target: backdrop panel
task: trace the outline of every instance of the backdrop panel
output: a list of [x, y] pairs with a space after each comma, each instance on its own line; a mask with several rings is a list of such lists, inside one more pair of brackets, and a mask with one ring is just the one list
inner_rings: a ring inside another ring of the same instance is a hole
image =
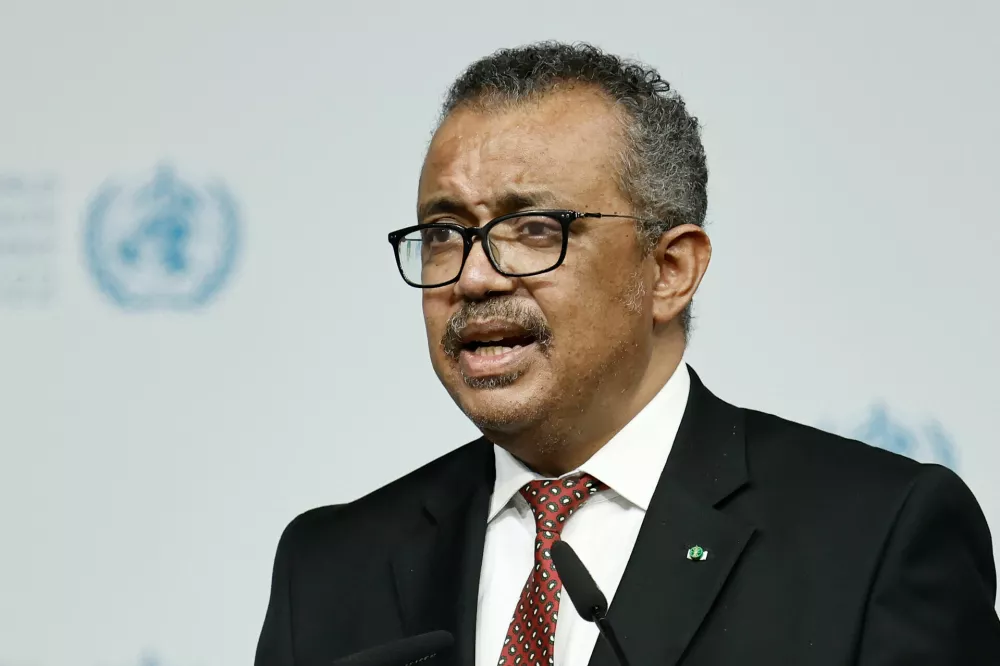
[[656, 64], [703, 121], [709, 158], [713, 265], [697, 300], [696, 328], [688, 359], [720, 396], [954, 467], [976, 492], [994, 526], [1000, 519], [995, 422], [1000, 234], [996, 210], [1000, 46], [988, 30], [1000, 20], [996, 1], [847, 1], [820, 8], [792, 0], [734, 2], [506, 2], [502, 7], [454, 0], [414, 3], [177, 1], [169, 3], [5, 0], [0, 4], [0, 612], [0, 666], [235, 666], [250, 663], [267, 599], [273, 550], [284, 525], [301, 510], [356, 497], [476, 436], [434, 378], [426, 354], [417, 293], [399, 281], [384, 233], [412, 222], [417, 172], [443, 92], [463, 66], [495, 48], [545, 38], [588, 41]]

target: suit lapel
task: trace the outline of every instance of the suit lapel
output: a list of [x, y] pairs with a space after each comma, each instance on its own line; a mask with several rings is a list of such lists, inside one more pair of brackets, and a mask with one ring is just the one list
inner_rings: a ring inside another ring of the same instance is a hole
[[427, 494], [421, 503], [421, 513], [415, 531], [403, 541], [399, 550], [392, 558], [392, 568], [405, 635], [413, 635], [440, 629], [452, 632], [456, 642], [451, 657], [451, 663], [462, 665], [474, 663], [478, 591], [487, 522], [488, 506], [493, 487], [494, 464], [492, 446], [484, 440], [478, 440], [467, 447], [440, 476], [427, 484]]
[[[646, 662], [673, 666], [678, 663], [710, 609], [753, 533], [753, 528], [721, 512], [716, 507], [747, 484], [743, 412], [719, 400], [708, 391], [690, 368], [691, 390], [682, 423], [644, 520], [625, 572], [610, 606], [609, 619], [633, 664]], [[606, 641], [597, 641], [590, 666], [613, 666], [616, 662]], [[707, 551], [707, 558], [695, 561], [688, 558], [688, 550], [697, 546]]]
[[[684, 417], [641, 528], [624, 576], [612, 601], [609, 616], [631, 661], [675, 666], [680, 661], [753, 534], [754, 528], [720, 511], [717, 507], [747, 484], [743, 412], [718, 399], [708, 391], [691, 369], [691, 389]], [[391, 563], [404, 631], [408, 636], [438, 629], [450, 630], [457, 642], [450, 661], [458, 666], [474, 664], [479, 581], [487, 523], [486, 517], [495, 474], [492, 446], [483, 438], [463, 448], [444, 469], [426, 483], [426, 496], [417, 499], [419, 513], [414, 531], [403, 540]], [[614, 656], [605, 641], [598, 640], [589, 666], [615, 666]], [[709, 552], [704, 561], [689, 561], [686, 551], [696, 545]]]

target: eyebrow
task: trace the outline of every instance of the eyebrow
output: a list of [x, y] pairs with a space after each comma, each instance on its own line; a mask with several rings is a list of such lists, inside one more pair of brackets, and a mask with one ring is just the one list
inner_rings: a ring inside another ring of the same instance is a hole
[[[511, 190], [502, 194], [494, 200], [492, 207], [498, 215], [523, 210], [548, 206], [552, 206], [556, 200], [555, 195], [549, 191], [541, 190], [531, 190], [519, 191]], [[463, 203], [447, 196], [439, 196], [431, 199], [418, 206], [418, 221], [421, 221], [432, 215], [439, 214], [468, 215], [469, 210]]]

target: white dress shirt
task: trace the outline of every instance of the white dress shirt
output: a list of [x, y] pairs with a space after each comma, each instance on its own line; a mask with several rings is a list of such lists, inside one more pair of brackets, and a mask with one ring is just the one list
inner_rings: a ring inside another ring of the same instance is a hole
[[[621, 579], [644, 517], [677, 432], [687, 401], [691, 379], [683, 361], [659, 393], [613, 438], [578, 469], [563, 476], [587, 472], [606, 484], [610, 489], [596, 494], [565, 523], [561, 537], [574, 548], [611, 604]], [[530, 481], [541, 478], [504, 449], [494, 445], [496, 478], [490, 506], [478, 598], [476, 666], [496, 666], [513, 613], [533, 565], [536, 525], [531, 509], [518, 491]], [[556, 632], [554, 666], [587, 666], [598, 635], [596, 626], [578, 617], [567, 591], [563, 589]]]

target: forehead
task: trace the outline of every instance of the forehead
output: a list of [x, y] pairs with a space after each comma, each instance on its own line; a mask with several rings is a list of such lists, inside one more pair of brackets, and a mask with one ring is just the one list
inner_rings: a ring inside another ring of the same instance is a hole
[[458, 109], [448, 116], [434, 135], [421, 174], [418, 206], [446, 197], [471, 210], [478, 208], [493, 209], [495, 203], [511, 193], [523, 190], [547, 194], [551, 205], [574, 206], [597, 205], [618, 193], [614, 174], [622, 126], [610, 101], [593, 89], [578, 88], [547, 94], [537, 100], [501, 107], [466, 107]]

